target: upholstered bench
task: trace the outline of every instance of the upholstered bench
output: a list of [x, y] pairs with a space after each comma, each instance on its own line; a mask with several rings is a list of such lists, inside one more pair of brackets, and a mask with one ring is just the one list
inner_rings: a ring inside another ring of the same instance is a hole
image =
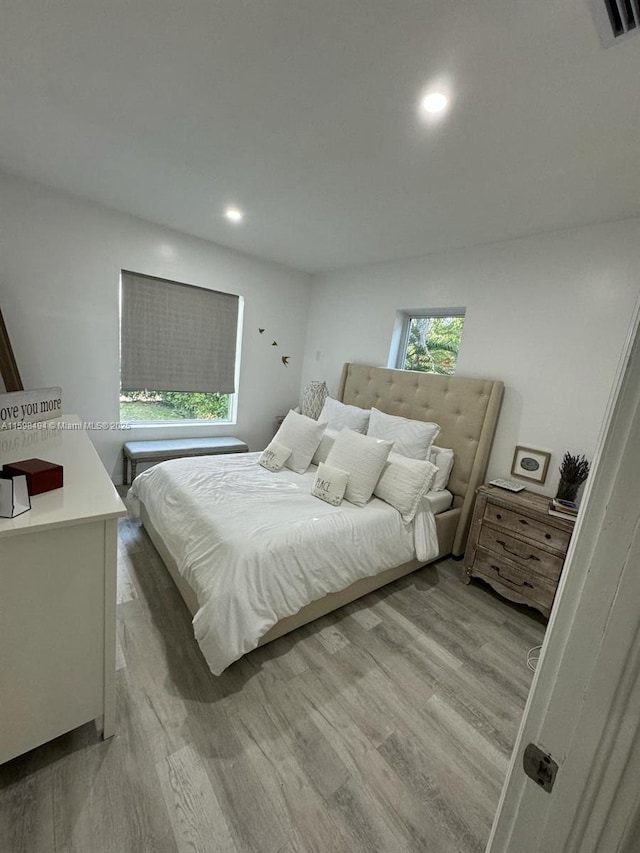
[[123, 447], [123, 484], [128, 484], [128, 468], [130, 462], [131, 468], [131, 480], [135, 479], [138, 462], [158, 462], [176, 458], [233, 453], [247, 452], [248, 448], [246, 444], [237, 438], [229, 436], [202, 438], [151, 440], [126, 442]]

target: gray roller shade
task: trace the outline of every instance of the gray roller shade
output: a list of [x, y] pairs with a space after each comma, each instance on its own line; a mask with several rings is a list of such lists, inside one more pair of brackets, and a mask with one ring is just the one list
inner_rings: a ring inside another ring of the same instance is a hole
[[235, 393], [235, 363], [239, 296], [122, 271], [121, 329], [121, 386], [123, 391], [150, 390], [163, 391]]

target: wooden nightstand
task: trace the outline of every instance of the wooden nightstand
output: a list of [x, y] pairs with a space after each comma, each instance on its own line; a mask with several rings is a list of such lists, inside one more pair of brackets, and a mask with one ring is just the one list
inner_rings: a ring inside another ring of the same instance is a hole
[[549, 616], [574, 526], [572, 522], [549, 515], [547, 511], [550, 498], [526, 491], [512, 493], [496, 487], [484, 485], [478, 489], [473, 519], [464, 560], [463, 581], [468, 584], [472, 577], [481, 578], [506, 598], [538, 609], [545, 617]]

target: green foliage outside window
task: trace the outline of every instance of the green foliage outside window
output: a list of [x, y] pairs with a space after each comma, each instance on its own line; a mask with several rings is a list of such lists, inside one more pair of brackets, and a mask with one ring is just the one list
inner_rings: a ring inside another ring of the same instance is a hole
[[464, 323], [464, 317], [412, 317], [409, 323], [409, 329], [403, 367], [404, 369], [436, 373], [446, 375], [454, 375]]
[[228, 395], [213, 393], [192, 393], [170, 392], [161, 392], [162, 400], [172, 406], [186, 418], [199, 419], [226, 419], [228, 415], [229, 402]]
[[214, 393], [189, 393], [145, 390], [139, 391], [122, 392], [120, 399], [120, 410], [121, 420], [127, 422], [185, 420], [199, 420], [203, 419], [226, 420], [229, 416], [229, 395]]

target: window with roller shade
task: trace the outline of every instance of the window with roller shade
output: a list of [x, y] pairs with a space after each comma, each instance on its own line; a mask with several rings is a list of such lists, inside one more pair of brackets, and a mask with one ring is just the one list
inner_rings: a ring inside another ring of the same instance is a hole
[[200, 420], [230, 420], [235, 389], [240, 296], [129, 272], [124, 270], [121, 276], [120, 330], [120, 418], [127, 422], [146, 422]]

